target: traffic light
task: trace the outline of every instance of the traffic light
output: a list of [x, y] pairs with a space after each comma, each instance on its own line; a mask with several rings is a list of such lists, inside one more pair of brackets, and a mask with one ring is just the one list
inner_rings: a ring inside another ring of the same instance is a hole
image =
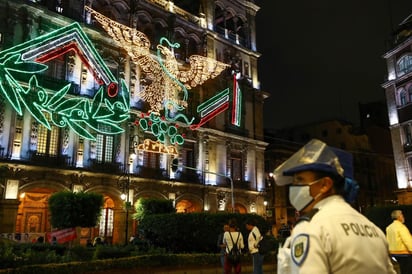
[[178, 168], [178, 164], [179, 164], [178, 158], [174, 158], [172, 161], [171, 168], [173, 172], [176, 172]]

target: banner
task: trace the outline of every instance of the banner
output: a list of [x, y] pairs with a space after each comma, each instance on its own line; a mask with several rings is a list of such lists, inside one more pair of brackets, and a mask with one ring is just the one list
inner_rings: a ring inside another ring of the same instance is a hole
[[57, 243], [63, 243], [71, 241], [77, 238], [76, 228], [68, 228], [66, 229], [58, 230], [48, 233], [47, 234], [47, 241], [50, 243], [54, 242], [53, 241], [53, 237], [57, 237], [56, 238]]

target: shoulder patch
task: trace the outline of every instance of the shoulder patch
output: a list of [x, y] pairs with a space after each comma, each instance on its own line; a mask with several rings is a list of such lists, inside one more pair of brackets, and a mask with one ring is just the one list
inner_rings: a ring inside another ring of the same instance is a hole
[[300, 234], [293, 238], [291, 248], [292, 258], [294, 263], [299, 266], [304, 262], [307, 256], [310, 246], [309, 235], [307, 234]]

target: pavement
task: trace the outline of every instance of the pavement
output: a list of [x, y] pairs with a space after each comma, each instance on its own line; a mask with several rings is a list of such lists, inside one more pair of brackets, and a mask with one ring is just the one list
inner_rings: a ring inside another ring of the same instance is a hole
[[[126, 273], [131, 274], [131, 273], [136, 274], [223, 274], [222, 267], [204, 267], [200, 268], [190, 267], [175, 268], [169, 267], [165, 267], [163, 268], [146, 268], [126, 269], [128, 270], [122, 269], [113, 269], [106, 271], [88, 272], [88, 274], [124, 274]], [[263, 267], [264, 274], [275, 274], [277, 273], [275, 264], [270, 264], [266, 263]], [[242, 265], [241, 273], [253, 273], [252, 265]]]

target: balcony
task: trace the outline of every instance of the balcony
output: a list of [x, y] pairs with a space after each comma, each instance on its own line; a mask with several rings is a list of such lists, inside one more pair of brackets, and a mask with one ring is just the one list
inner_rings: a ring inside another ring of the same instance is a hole
[[407, 121], [412, 120], [412, 103], [408, 104], [398, 108], [399, 123], [402, 123]]
[[122, 172], [122, 165], [121, 163], [111, 162], [105, 162], [97, 161], [96, 159], [92, 159], [90, 162], [90, 164], [89, 169], [96, 172], [110, 173], [114, 174], [118, 174]]
[[183, 171], [177, 171], [175, 177], [175, 179], [183, 182], [194, 183], [201, 183], [201, 176], [194, 170], [185, 170]]
[[35, 151], [31, 151], [30, 153], [29, 160], [32, 164], [41, 166], [60, 167], [67, 167], [71, 166], [71, 158], [66, 155], [51, 155], [43, 153], [39, 153]]
[[154, 168], [142, 166], [138, 166], [136, 167], [136, 171], [134, 174], [140, 176], [138, 177], [157, 179], [168, 179], [168, 177], [167, 173], [165, 169], [158, 168]]

